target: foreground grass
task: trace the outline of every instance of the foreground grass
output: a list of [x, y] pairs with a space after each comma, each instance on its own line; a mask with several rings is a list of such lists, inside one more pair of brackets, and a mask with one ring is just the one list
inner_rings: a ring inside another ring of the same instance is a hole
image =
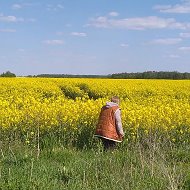
[[165, 190], [190, 189], [190, 176], [188, 172], [190, 168], [190, 157], [188, 147], [166, 147], [162, 149], [154, 143], [154, 146], [144, 148], [139, 144], [130, 145], [126, 148], [120, 147], [116, 150], [112, 152], [111, 151], [103, 152], [101, 147], [96, 149], [82, 150], [78, 150], [74, 148], [54, 147], [50, 149], [47, 147], [40, 151], [40, 155], [35, 148], [34, 149], [21, 143], [1, 144], [0, 151], [0, 190], [15, 190], [19, 189], [24, 190], [31, 190], [35, 189], [42, 190], [60, 190], [58, 189], [77, 190], [81, 189], [88, 190], [106, 190], [110, 189], [117, 190]]

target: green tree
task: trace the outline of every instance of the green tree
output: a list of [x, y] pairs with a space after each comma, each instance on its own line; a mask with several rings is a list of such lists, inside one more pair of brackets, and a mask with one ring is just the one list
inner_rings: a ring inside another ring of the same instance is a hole
[[16, 75], [15, 74], [10, 72], [11, 71], [6, 71], [5, 73], [3, 72], [0, 76], [3, 77], [16, 77]]

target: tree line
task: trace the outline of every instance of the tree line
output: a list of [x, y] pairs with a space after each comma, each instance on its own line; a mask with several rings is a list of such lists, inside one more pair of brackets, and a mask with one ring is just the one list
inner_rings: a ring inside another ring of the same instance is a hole
[[190, 73], [186, 72], [185, 73], [181, 73], [176, 71], [172, 72], [158, 71], [160, 72], [152, 71], [148, 71], [146, 72], [129, 73], [119, 73], [113, 74], [112, 73], [111, 78], [118, 79], [171, 79], [175, 80], [190, 79]]
[[40, 75], [35, 75], [32, 77], [36, 77], [49, 78], [108, 78], [108, 76], [106, 75], [79, 75], [65, 74], [38, 74]]
[[[26, 77], [30, 77], [47, 78], [102, 78], [121, 79], [170, 79], [177, 80], [190, 79], [190, 73], [187, 72], [183, 73], [182, 73], [175, 71], [170, 72], [170, 71], [148, 71], [144, 72], [128, 73], [127, 72], [123, 73], [118, 73], [106, 75], [81, 75], [63, 74], [48, 74], [30, 75], [26, 76]], [[0, 77], [16, 77], [16, 74], [13, 73], [9, 71], [7, 71], [0, 74]]]
[[185, 73], [181, 73], [176, 71], [171, 72], [161, 71], [158, 72], [154, 71], [147, 71], [145, 72], [127, 73], [120, 73], [105, 75], [80, 75], [62, 74], [42, 74], [34, 76], [32, 77], [37, 77], [54, 78], [103, 78], [120, 79], [171, 79], [175, 80], [190, 79], [190, 73], [186, 72]]

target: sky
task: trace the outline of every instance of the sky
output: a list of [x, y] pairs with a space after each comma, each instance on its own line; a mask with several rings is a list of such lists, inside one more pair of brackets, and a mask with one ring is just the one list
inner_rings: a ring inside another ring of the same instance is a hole
[[0, 73], [10, 71], [20, 76], [43, 74], [76, 74], [103, 75], [126, 72], [166, 71], [190, 72], [190, 0], [111, 0], [0, 0]]

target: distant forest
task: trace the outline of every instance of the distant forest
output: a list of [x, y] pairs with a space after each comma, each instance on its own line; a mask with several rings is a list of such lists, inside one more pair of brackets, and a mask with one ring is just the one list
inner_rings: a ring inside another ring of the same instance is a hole
[[42, 74], [28, 77], [37, 77], [54, 78], [103, 78], [120, 79], [171, 79], [175, 80], [190, 79], [190, 73], [184, 72], [186, 73], [181, 73], [176, 71], [172, 72], [160, 71], [159, 72], [153, 71], [148, 71], [144, 72], [128, 73], [119, 73], [107, 75], [80, 75], [62, 74]]
[[174, 79], [178, 80], [183, 79], [190, 79], [190, 73], [184, 72], [186, 73], [181, 73], [176, 71], [172, 72], [168, 72], [162, 71], [158, 72], [154, 71], [146, 71], [148, 72], [144, 72], [140, 73], [141, 72], [133, 73], [121, 73], [113, 74], [112, 73], [111, 78], [122, 79]]
[[108, 78], [108, 75], [79, 75], [65, 74], [38, 74], [40, 75], [36, 75], [32, 76], [30, 75], [27, 77], [35, 77], [50, 78]]
[[[106, 75], [81, 75], [63, 74], [48, 74], [30, 75], [24, 77], [32, 77], [37, 78], [41, 77], [42, 78], [101, 78], [120, 79], [166, 79], [181, 80], [190, 79], [190, 73], [186, 72], [185, 73], [181, 73], [176, 71], [171, 72], [171, 71], [148, 71], [144, 72], [128, 73], [127, 72], [123, 73], [118, 73]], [[17, 76], [13, 73], [9, 71], [3, 72], [5, 73], [0, 74], [0, 77], [15, 77]]]

